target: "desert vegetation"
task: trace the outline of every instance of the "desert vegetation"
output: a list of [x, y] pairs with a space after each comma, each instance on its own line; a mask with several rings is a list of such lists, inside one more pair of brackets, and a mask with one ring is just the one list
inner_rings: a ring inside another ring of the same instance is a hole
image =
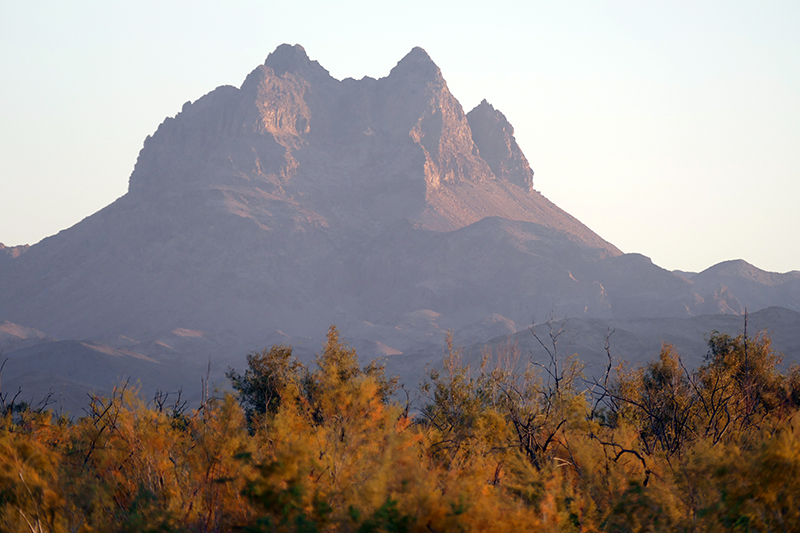
[[276, 346], [250, 355], [243, 373], [231, 368], [228, 375], [236, 394], [209, 394], [197, 408], [190, 408], [175, 394], [156, 393], [148, 402], [137, 388], [122, 384], [110, 398], [92, 398], [83, 416], [72, 420], [17, 404], [4, 394], [0, 422], [0, 530], [9, 532], [150, 531], [350, 531], [354, 532], [451, 531], [771, 531], [796, 529], [800, 523], [800, 373], [794, 368], [782, 371], [768, 336], [709, 334], [706, 361], [699, 369], [687, 369], [674, 349], [666, 344], [650, 364], [635, 369], [609, 359], [608, 371], [599, 379], [586, 379], [578, 356], [564, 358], [556, 351], [558, 331], [541, 336], [550, 360], [539, 364], [510, 345], [494, 353], [485, 353], [479, 368], [468, 367], [449, 337], [442, 366], [431, 370], [417, 392], [405, 390], [375, 363], [363, 367], [333, 326], [313, 366], [301, 365], [288, 346]]

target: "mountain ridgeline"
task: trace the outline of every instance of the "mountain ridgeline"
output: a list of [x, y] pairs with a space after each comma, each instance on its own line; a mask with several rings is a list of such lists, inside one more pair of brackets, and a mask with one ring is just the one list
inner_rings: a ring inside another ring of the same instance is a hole
[[166, 119], [144, 142], [124, 196], [81, 222], [27, 249], [0, 247], [0, 293], [0, 321], [36, 330], [52, 339], [94, 339], [80, 350], [102, 345], [107, 356], [163, 364], [195, 362], [198, 354], [231, 357], [275, 343], [304, 341], [311, 352], [319, 345], [310, 341], [336, 323], [364, 356], [400, 356], [440, 344], [446, 329], [464, 331], [466, 337], [484, 341], [488, 331], [512, 332], [549, 316], [582, 319], [687, 318], [708, 313], [739, 314], [774, 305], [800, 311], [800, 273], [771, 274], [737, 263], [719, 265], [690, 278], [666, 271], [639, 254], [624, 254], [532, 188], [534, 173], [515, 139], [513, 127], [501, 112], [485, 101], [467, 114], [449, 90], [441, 72], [424, 50], [415, 47], [383, 78], [335, 79], [300, 46], [281, 45], [237, 87], [221, 86]]

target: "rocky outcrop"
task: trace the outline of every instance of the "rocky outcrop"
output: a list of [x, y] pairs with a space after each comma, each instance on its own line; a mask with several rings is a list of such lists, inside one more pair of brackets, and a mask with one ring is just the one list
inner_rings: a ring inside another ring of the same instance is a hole
[[513, 128], [504, 115], [485, 100], [466, 115], [472, 131], [472, 138], [479, 151], [480, 156], [489, 166], [496, 177], [518, 185], [528, 192], [533, 192], [533, 173], [528, 162], [515, 140]]
[[0, 255], [6, 256], [12, 259], [19, 257], [22, 254], [27, 251], [31, 247], [28, 245], [20, 245], [16, 246], [8, 247], [0, 243]]

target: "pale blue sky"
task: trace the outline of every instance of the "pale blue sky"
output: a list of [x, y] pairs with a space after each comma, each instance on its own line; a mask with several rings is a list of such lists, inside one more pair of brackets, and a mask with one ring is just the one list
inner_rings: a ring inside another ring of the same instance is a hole
[[183, 106], [222, 84], [238, 85], [279, 43], [298, 43], [337, 78], [383, 77], [414, 45], [423, 46], [440, 67], [452, 91], [467, 111], [484, 98], [506, 114], [535, 172], [534, 187], [625, 252], [640, 252], [669, 269], [701, 270], [722, 260], [741, 258], [770, 271], [800, 269], [800, 110], [800, 2], [414, 2], [150, 2], [16, 2], [0, 0], [0, 241], [7, 245], [35, 242], [68, 227], [122, 195], [144, 138]]

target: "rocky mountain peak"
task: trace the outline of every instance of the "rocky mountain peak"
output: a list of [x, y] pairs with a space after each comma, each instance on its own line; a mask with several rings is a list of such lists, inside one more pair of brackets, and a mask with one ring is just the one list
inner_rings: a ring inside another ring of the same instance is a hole
[[280, 76], [286, 73], [290, 73], [299, 74], [305, 78], [310, 80], [316, 78], [320, 79], [331, 78], [329, 72], [325, 69], [316, 61], [312, 61], [308, 56], [304, 48], [298, 44], [292, 45], [286, 44], [282, 44], [269, 54], [265, 61], [264, 66], [271, 68], [276, 76]]
[[240, 89], [226, 85], [185, 106], [175, 118], [168, 118], [147, 140], [129, 182], [132, 196], [144, 195], [151, 204], [166, 195], [201, 198], [207, 207], [255, 220], [265, 227], [279, 226], [285, 219], [275, 216], [276, 204], [295, 213], [290, 224], [305, 227], [331, 224], [364, 230], [407, 219], [435, 231], [451, 231], [491, 216], [533, 222], [567, 231], [586, 243], [616, 253], [620, 252], [531, 190], [533, 173], [513, 136], [513, 129], [504, 116], [485, 101], [468, 116], [451, 92], [436, 65], [422, 48], [413, 48], [385, 78], [337, 81], [299, 46], [281, 45], [247, 76]]
[[406, 78], [417, 81], [432, 82], [444, 82], [442, 75], [440, 70], [430, 57], [425, 50], [420, 47], [414, 47], [407, 55], [403, 57], [390, 72], [389, 79]]
[[533, 189], [533, 173], [527, 160], [516, 142], [514, 135], [514, 129], [503, 114], [484, 99], [480, 104], [466, 115], [472, 132], [472, 138], [479, 151], [480, 156], [489, 166], [496, 177], [518, 185], [530, 193]]

